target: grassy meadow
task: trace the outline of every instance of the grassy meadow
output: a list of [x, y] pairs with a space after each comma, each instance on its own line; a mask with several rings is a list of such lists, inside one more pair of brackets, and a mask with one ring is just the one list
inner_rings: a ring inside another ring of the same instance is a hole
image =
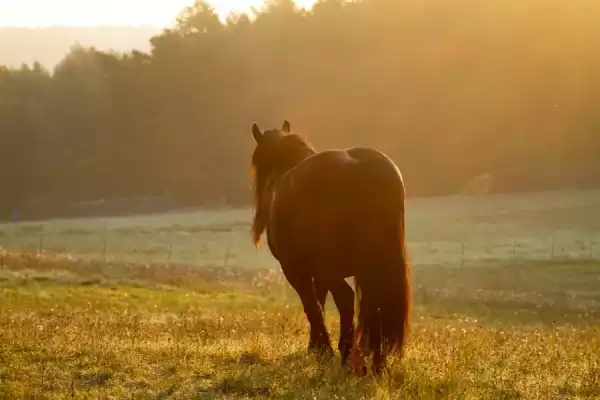
[[[307, 325], [296, 295], [282, 290], [277, 275], [268, 269], [191, 268], [170, 266], [84, 262], [38, 255], [5, 254], [0, 279], [0, 398], [128, 398], [155, 399], [174, 398], [216, 399], [246, 398], [317, 399], [413, 398], [426, 399], [444, 398], [461, 399], [555, 398], [600, 399], [600, 283], [597, 264], [577, 261], [537, 262], [448, 268], [439, 266], [415, 267], [414, 306], [412, 331], [404, 360], [393, 360], [388, 374], [378, 380], [350, 375], [339, 367], [339, 358], [323, 365], [306, 353]], [[329, 298], [326, 316], [333, 340], [337, 339], [337, 314]]]
[[[53, 221], [0, 226], [0, 330], [0, 398], [141, 398], [244, 399], [267, 398], [296, 399], [438, 399], [600, 399], [600, 261], [600, 191], [475, 198], [448, 198], [411, 200], [407, 208], [409, 251], [414, 265], [412, 330], [404, 359], [392, 360], [389, 373], [380, 379], [354, 376], [339, 368], [339, 357], [323, 365], [306, 353], [308, 326], [295, 292], [288, 287], [266, 249], [254, 250], [248, 234], [250, 209], [100, 220]], [[329, 297], [326, 316], [335, 348], [337, 344], [338, 313]], [[47, 253], [35, 253], [41, 246]]]

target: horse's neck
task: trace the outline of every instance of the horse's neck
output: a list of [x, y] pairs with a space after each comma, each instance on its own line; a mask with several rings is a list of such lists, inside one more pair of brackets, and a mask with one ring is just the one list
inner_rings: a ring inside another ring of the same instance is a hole
[[291, 156], [287, 158], [286, 163], [281, 165], [273, 171], [270, 180], [270, 182], [263, 195], [265, 202], [261, 205], [265, 208], [261, 211], [267, 216], [269, 220], [273, 201], [280, 185], [290, 171], [292, 170], [306, 159], [317, 153], [316, 151], [308, 147], [301, 149]]
[[304, 147], [306, 148], [301, 148], [296, 151], [288, 156], [285, 163], [281, 165], [277, 172], [277, 179], [279, 179], [305, 160], [310, 157], [316, 153], [316, 151], [309, 147]]
[[299, 149], [297, 152], [287, 157], [286, 163], [282, 164], [272, 172], [270, 187], [266, 188], [264, 196], [266, 200], [264, 207], [266, 207], [265, 212], [270, 217], [271, 204], [275, 196], [277, 189], [281, 182], [289, 172], [305, 160], [318, 152], [309, 147]]

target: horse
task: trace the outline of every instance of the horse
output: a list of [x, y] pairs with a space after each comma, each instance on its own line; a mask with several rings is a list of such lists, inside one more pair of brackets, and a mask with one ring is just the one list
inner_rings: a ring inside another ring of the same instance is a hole
[[[340, 315], [340, 333], [338, 347], [344, 368], [358, 356], [361, 373], [366, 373], [365, 357], [370, 357], [372, 371], [376, 376], [387, 366], [387, 355], [395, 354], [401, 358], [408, 334], [411, 305], [411, 286], [405, 239], [405, 187], [402, 175], [392, 160], [379, 150], [363, 147], [317, 151], [303, 136], [291, 132], [289, 121], [285, 120], [281, 129], [261, 130], [255, 122], [251, 127], [255, 145], [251, 161], [251, 182], [254, 198], [252, 237], [255, 247], [260, 246], [262, 234], [266, 233], [268, 247], [272, 255], [279, 263], [284, 276], [297, 293], [310, 326], [308, 350], [322, 357], [332, 358], [333, 352], [323, 315], [327, 293], [331, 293]], [[355, 290], [345, 280], [354, 276]], [[355, 330], [355, 300], [358, 306]]]

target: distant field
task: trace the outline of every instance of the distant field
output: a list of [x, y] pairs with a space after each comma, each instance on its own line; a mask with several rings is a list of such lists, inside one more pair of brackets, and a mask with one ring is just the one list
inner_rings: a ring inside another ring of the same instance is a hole
[[[524, 260], [545, 260], [553, 258], [600, 259], [600, 190], [566, 192], [552, 192], [518, 195], [501, 195], [478, 197], [446, 197], [408, 200], [407, 209], [407, 229], [410, 255], [415, 265], [454, 265], [472, 261], [517, 259]], [[203, 266], [273, 267], [277, 265], [264, 246], [257, 250], [252, 247], [249, 233], [252, 210], [248, 208], [222, 211], [205, 211], [125, 218], [58, 220], [41, 223], [7, 224], [0, 225], [0, 246], [10, 250], [25, 251], [42, 250], [49, 253], [68, 253], [77, 258], [152, 263], [172, 263]]]

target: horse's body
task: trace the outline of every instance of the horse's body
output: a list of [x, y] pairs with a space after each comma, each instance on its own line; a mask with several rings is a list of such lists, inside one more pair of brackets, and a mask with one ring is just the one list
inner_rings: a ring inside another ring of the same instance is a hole
[[253, 155], [256, 209], [253, 229], [255, 244], [259, 243], [261, 235], [266, 229], [269, 249], [281, 265], [283, 273], [300, 297], [311, 328], [309, 348], [321, 353], [332, 353], [330, 341], [323, 320], [323, 308], [327, 292], [331, 292], [340, 313], [340, 335], [339, 347], [344, 365], [354, 344], [354, 292], [344, 278], [354, 276], [359, 297], [359, 313], [357, 335], [363, 350], [373, 354], [373, 366], [378, 372], [384, 364], [386, 355], [391, 352], [401, 353], [407, 332], [410, 303], [409, 270], [405, 253], [404, 208], [405, 189], [400, 171], [387, 156], [373, 149], [357, 148], [316, 152], [298, 135], [289, 134], [289, 124], [286, 120], [283, 130], [273, 130], [262, 133], [255, 124], [253, 132], [257, 145]]

